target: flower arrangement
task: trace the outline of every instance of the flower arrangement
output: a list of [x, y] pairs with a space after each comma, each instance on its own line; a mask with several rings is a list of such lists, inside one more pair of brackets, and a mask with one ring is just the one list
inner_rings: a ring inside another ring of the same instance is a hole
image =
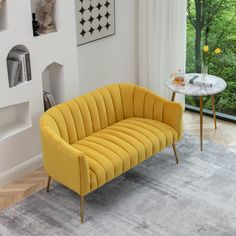
[[211, 62], [212, 58], [214, 55], [218, 55], [221, 54], [222, 51], [221, 48], [218, 47], [213, 50], [210, 50], [209, 46], [207, 45], [206, 44], [203, 48], [203, 56], [204, 66], [208, 66]]

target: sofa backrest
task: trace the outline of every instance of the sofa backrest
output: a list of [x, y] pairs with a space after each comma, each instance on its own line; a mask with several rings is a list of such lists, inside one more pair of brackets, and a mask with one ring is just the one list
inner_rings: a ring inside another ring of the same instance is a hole
[[[162, 115], [159, 115], [158, 109], [156, 109], [156, 114], [153, 113], [154, 109], [153, 109], [155, 101], [155, 95], [147, 89], [131, 84], [114, 84], [94, 91], [66, 102], [58, 105], [52, 108], [43, 114], [40, 123], [41, 126], [48, 126], [54, 130], [59, 136], [63, 138], [66, 142], [71, 144], [113, 124], [127, 118], [134, 117], [141, 117], [154, 118], [162, 122]], [[162, 110], [160, 110], [160, 114], [162, 114]]]

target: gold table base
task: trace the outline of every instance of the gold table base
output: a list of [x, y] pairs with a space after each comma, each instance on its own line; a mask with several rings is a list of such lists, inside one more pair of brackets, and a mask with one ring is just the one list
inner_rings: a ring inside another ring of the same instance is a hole
[[[200, 143], [201, 151], [203, 151], [203, 96], [200, 96]], [[214, 95], [210, 96], [212, 97], [212, 108], [214, 120], [214, 124], [216, 130], [217, 129], [216, 114], [215, 108], [215, 104]], [[173, 92], [172, 97], [172, 99], [173, 103], [175, 101], [176, 93], [177, 92]]]

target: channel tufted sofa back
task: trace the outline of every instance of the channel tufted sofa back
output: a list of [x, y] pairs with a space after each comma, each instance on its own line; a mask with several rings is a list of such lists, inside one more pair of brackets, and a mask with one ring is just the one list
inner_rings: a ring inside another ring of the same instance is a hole
[[[173, 126], [174, 117], [170, 115], [171, 111], [171, 103], [166, 103], [166, 100], [159, 97], [147, 89], [131, 84], [113, 84], [115, 85], [110, 85], [85, 95], [76, 98], [52, 108], [45, 113], [41, 125], [50, 127], [55, 133], [68, 143], [72, 144], [90, 135], [116, 123], [122, 120], [134, 117], [153, 119], [162, 122], [169, 123]], [[178, 124], [174, 127], [178, 133], [179, 138], [182, 133], [182, 127]]]

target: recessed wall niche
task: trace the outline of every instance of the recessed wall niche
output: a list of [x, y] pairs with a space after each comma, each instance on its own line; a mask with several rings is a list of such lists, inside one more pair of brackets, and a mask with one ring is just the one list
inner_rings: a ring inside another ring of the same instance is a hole
[[31, 127], [32, 126], [31, 122], [30, 113], [29, 102], [25, 102], [17, 104], [1, 108], [0, 109], [0, 118], [1, 116], [0, 123], [0, 141], [12, 136]]
[[51, 95], [56, 104], [62, 103], [65, 99], [64, 86], [64, 74], [63, 67], [62, 65], [55, 62], [53, 62], [53, 63], [46, 67], [42, 74], [42, 78], [43, 90], [44, 93], [47, 93]]
[[0, 32], [6, 30], [7, 28], [7, 0], [0, 0]]
[[[57, 0], [54, 0], [54, 2], [52, 6], [51, 3], [45, 0], [31, 0], [31, 7], [32, 19], [33, 17], [33, 12], [34, 14], [35, 20], [40, 23], [38, 30], [33, 30], [33, 36], [38, 36], [52, 33], [57, 32], [57, 8], [56, 10], [57, 4]], [[41, 9], [42, 11], [43, 6], [46, 16], [48, 12], [52, 12], [50, 14], [51, 18], [51, 22], [50, 23], [50, 19], [47, 15], [47, 19], [48, 25], [44, 27], [42, 23], [45, 22], [42, 17], [42, 15], [40, 12]], [[35, 23], [37, 28], [37, 22], [36, 24], [34, 20], [34, 25]]]
[[30, 53], [27, 47], [23, 45], [18, 45], [14, 47], [13, 47], [8, 54], [6, 61], [7, 65], [8, 74], [9, 88], [14, 87], [24, 82], [29, 82], [32, 78], [31, 74], [31, 70]]

